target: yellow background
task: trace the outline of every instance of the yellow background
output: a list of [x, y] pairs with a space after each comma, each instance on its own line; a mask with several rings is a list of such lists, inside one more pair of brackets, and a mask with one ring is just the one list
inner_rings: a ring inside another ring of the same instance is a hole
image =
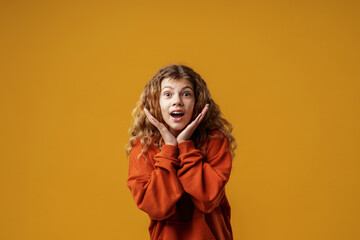
[[125, 152], [132, 111], [145, 83], [165, 64], [182, 63], [192, 67], [204, 77], [216, 102], [220, 105], [225, 117], [233, 124], [238, 146], [227, 193], [232, 209], [232, 223], [235, 239], [248, 240], [311, 240], [360, 239], [360, 150], [359, 52], [360, 32], [360, 1], [302, 1], [75, 1], [3, 1], [0, 5], [0, 79], [1, 133], [0, 154], [0, 240], [148, 239], [148, 216], [136, 208], [126, 184], [128, 162]]

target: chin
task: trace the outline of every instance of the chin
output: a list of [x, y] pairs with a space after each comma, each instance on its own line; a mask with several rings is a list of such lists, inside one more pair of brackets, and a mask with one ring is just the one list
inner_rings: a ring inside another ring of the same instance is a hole
[[168, 124], [169, 130], [171, 130], [172, 133], [173, 131], [179, 133], [183, 130], [185, 129], [186, 125], [187, 124], [180, 124], [182, 125], [177, 124], [173, 125], [175, 124]]
[[174, 128], [172, 127], [170, 128], [176, 131], [181, 131], [186, 127], [184, 126], [180, 127], [174, 127]]

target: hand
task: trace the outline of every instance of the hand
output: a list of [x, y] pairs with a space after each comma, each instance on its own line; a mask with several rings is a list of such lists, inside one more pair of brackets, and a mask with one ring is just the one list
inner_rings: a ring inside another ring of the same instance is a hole
[[189, 124], [187, 126], [177, 137], [177, 138], [174, 137], [171, 132], [167, 129], [165, 125], [159, 122], [156, 118], [151, 115], [149, 111], [145, 108], [144, 107], [144, 111], [147, 117], [151, 124], [153, 124], [159, 131], [163, 138], [165, 142], [165, 144], [177, 146], [177, 144], [187, 140], [191, 137], [196, 128], [200, 123], [203, 119], [209, 107], [209, 104], [206, 104], [201, 113]]
[[166, 127], [163, 123], [159, 122], [156, 118], [151, 115], [149, 111], [145, 108], [144, 107], [144, 111], [147, 117], [151, 124], [155, 126], [158, 129], [164, 140], [165, 144], [177, 146], [177, 141], [175, 137], [172, 134]]
[[191, 139], [190, 138], [197, 127], [203, 119], [205, 115], [208, 110], [209, 106], [209, 104], [206, 104], [201, 113], [188, 125], [187, 126], [177, 137], [176, 139], [178, 144], [179, 143], [180, 143], [189, 139]]

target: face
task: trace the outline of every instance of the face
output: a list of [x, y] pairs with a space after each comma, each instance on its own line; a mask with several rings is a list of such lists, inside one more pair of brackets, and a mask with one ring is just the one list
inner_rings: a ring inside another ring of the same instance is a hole
[[190, 121], [192, 116], [195, 103], [195, 98], [193, 86], [187, 79], [175, 79], [164, 78], [161, 83], [161, 91], [159, 101], [162, 115], [163, 119], [168, 126], [171, 133], [176, 136], [185, 128]]

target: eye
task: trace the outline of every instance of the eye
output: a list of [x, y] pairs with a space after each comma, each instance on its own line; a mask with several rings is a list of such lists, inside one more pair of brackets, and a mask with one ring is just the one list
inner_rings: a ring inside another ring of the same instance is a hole
[[171, 93], [169, 92], [165, 92], [162, 94], [166, 97], [170, 97], [171, 95]]
[[184, 91], [183, 96], [191, 96], [191, 93], [187, 91], [188, 92], [185, 92]]

